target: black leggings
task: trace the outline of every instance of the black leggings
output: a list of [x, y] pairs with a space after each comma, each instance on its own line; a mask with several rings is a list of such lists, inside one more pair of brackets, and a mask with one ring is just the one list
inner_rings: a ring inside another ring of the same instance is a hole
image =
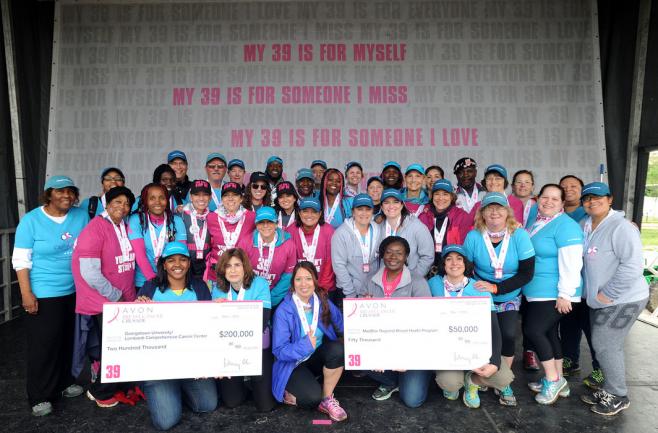
[[71, 372], [73, 347], [75, 308], [75, 293], [64, 296], [38, 299], [38, 313], [34, 315], [26, 314], [24, 318], [27, 336], [27, 389], [28, 399], [31, 406], [42, 402], [54, 400], [61, 396], [61, 392], [74, 382]]
[[599, 364], [591, 342], [590, 309], [587, 305], [584, 299], [580, 302], [572, 302], [572, 311], [561, 318], [559, 327], [562, 346], [563, 356], [573, 361], [578, 364], [580, 359], [580, 349], [581, 335], [584, 334], [588, 343], [592, 360], [593, 369], [599, 369]]
[[[273, 356], [270, 348], [262, 351], [262, 376], [251, 376], [251, 389], [254, 402], [258, 411], [264, 412], [268, 412], [274, 409], [276, 402], [271, 392], [272, 372]], [[245, 386], [244, 377], [233, 377], [231, 378], [225, 378], [218, 381], [220, 393], [220, 397], [224, 405], [229, 408], [235, 408], [244, 402], [247, 397], [247, 387]]]
[[507, 357], [513, 357], [515, 353], [515, 344], [516, 330], [519, 311], [513, 310], [512, 311], [498, 312], [497, 316], [501, 333], [502, 345], [501, 355]]
[[558, 325], [562, 316], [555, 307], [557, 301], [553, 300], [546, 301], [528, 302], [526, 318], [523, 323], [524, 328], [523, 332], [529, 340], [536, 352], [541, 362], [553, 359], [559, 360], [563, 358], [561, 344], [558, 333]]
[[322, 399], [322, 385], [316, 380], [316, 376], [322, 374], [323, 366], [330, 370], [344, 366], [344, 350], [342, 342], [329, 340], [325, 337], [320, 347], [316, 349], [309, 359], [298, 365], [293, 371], [286, 385], [286, 390], [295, 396], [297, 405], [304, 408], [314, 408], [318, 406]]

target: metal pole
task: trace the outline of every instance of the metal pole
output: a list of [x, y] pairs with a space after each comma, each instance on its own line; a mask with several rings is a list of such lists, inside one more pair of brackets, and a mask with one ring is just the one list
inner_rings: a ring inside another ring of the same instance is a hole
[[17, 75], [13, 27], [10, 0], [1, 0], [0, 6], [1, 10], [7, 75], [12, 137], [14, 166], [16, 183], [17, 205], [19, 218], [22, 218], [26, 211], [24, 166], [23, 157], [23, 147], [19, 116], [20, 110], [19, 98], [16, 79]]
[[651, 0], [641, 0], [639, 5], [638, 24], [636, 40], [635, 62], [631, 104], [631, 113], [629, 125], [629, 132], [627, 150], [627, 157], [625, 173], [624, 192], [624, 200], [623, 207], [626, 214], [626, 218], [633, 219], [638, 162], [639, 143], [643, 98], [645, 74], [645, 68], [650, 24]]

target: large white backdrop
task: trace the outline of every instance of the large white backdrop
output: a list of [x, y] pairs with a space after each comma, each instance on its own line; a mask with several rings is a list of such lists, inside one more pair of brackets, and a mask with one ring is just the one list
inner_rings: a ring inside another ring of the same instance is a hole
[[130, 187], [137, 189], [150, 180], [154, 168], [176, 147], [188, 153], [191, 177], [202, 177], [206, 154], [214, 150], [245, 161], [248, 171], [261, 170], [270, 154], [282, 156], [287, 176], [318, 157], [341, 169], [348, 160], [361, 160], [367, 173], [378, 173], [384, 161], [441, 165], [450, 179], [453, 163], [462, 156], [473, 156], [481, 166], [502, 162], [511, 174], [518, 169], [533, 169], [539, 185], [571, 172], [589, 181], [596, 179], [605, 160], [596, 10], [590, 0], [492, 1], [263, 1], [259, 2], [81, 1], [60, 0], [56, 6], [50, 127], [47, 173], [72, 175], [87, 196], [100, 188], [99, 172], [108, 165], [123, 168]]

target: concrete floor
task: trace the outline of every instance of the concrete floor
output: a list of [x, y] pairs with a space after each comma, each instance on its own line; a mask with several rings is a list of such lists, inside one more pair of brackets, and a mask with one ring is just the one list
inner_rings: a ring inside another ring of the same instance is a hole
[[[396, 396], [385, 402], [376, 402], [369, 397], [375, 385], [367, 380], [348, 377], [339, 384], [335, 394], [349, 414], [349, 421], [329, 426], [312, 424], [313, 419], [327, 419], [318, 412], [281, 406], [271, 413], [258, 414], [249, 402], [239, 408], [231, 410], [220, 408], [211, 414], [197, 415], [185, 411], [182, 422], [171, 432], [327, 432], [456, 432], [465, 433], [488, 432], [530, 432], [537, 433], [560, 432], [622, 432], [633, 433], [658, 432], [658, 380], [653, 373], [658, 367], [658, 329], [638, 321], [632, 329], [626, 345], [627, 374], [632, 404], [629, 409], [612, 419], [592, 414], [580, 400], [580, 395], [586, 392], [579, 378], [571, 378], [572, 397], [559, 400], [554, 406], [542, 407], [534, 402], [533, 395], [526, 387], [526, 382], [537, 378], [524, 372], [515, 364], [516, 379], [513, 385], [520, 404], [515, 408], [500, 407], [492, 392], [481, 393], [482, 407], [477, 410], [466, 409], [462, 401], [446, 401], [433, 384], [427, 402], [419, 409], [407, 409]], [[25, 345], [21, 318], [0, 327], [0, 432], [126, 432], [153, 431], [146, 405], [142, 402], [135, 408], [123, 405], [109, 409], [100, 409], [83, 396], [56, 402], [54, 414], [40, 419], [32, 417], [26, 400], [24, 375]], [[583, 376], [589, 372], [589, 359], [582, 358], [581, 364], [584, 368]], [[583, 356], [589, 353], [583, 344]]]

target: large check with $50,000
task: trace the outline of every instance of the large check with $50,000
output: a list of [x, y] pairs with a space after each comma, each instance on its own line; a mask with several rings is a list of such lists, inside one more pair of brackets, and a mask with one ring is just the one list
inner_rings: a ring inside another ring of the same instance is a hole
[[433, 298], [343, 299], [344, 319], [345, 365], [347, 370], [470, 370], [487, 364], [491, 355], [491, 299], [483, 297]]
[[148, 380], [260, 375], [262, 366], [262, 303], [258, 301], [241, 302], [206, 302], [104, 303], [103, 314], [101, 381], [105, 383]]

